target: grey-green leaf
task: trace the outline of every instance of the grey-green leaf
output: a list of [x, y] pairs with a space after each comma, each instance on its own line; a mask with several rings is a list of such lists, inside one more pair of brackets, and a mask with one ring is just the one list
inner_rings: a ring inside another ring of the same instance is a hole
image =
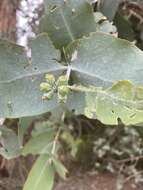
[[32, 63], [30, 63], [24, 54], [24, 50], [23, 48], [9, 42], [0, 40], [0, 100], [0, 117], [7, 117], [12, 118], [28, 116], [38, 115], [42, 113], [47, 112], [53, 109], [57, 106], [57, 102], [54, 98], [50, 101], [46, 102], [42, 101], [42, 93], [39, 88], [40, 83], [44, 80], [45, 73], [51, 72], [57, 75], [61, 73], [65, 68], [56, 61], [60, 59], [60, 53], [56, 50], [46, 34], [42, 34], [31, 42], [32, 58]]
[[23, 117], [25, 118], [21, 118], [19, 119], [18, 128], [18, 140], [21, 147], [23, 146], [23, 142], [24, 136], [28, 129], [31, 125], [31, 123], [38, 117]]
[[49, 161], [49, 157], [45, 155], [41, 155], [35, 163], [32, 169], [29, 174], [25, 184], [23, 190], [52, 190], [54, 183], [54, 177], [55, 173], [54, 168], [52, 165]]
[[111, 21], [112, 21], [115, 15], [119, 5], [121, 1], [122, 0], [100, 0], [99, 11], [100, 11]]
[[40, 32], [47, 32], [52, 40], [55, 46], [56, 47], [60, 49], [62, 48], [72, 41], [85, 35], [87, 35], [91, 32], [97, 31], [96, 30], [96, 24], [94, 20], [94, 16], [92, 8], [92, 6], [84, 0], [69, 0], [71, 1], [66, 1], [64, 4], [64, 1], [46, 1], [45, 3], [48, 10], [43, 17], [40, 22]]
[[115, 82], [121, 80], [131, 80], [135, 84], [143, 84], [143, 52], [131, 43], [125, 40], [119, 39], [111, 35], [102, 33], [92, 33], [89, 37], [85, 37], [81, 40], [77, 40], [69, 45], [67, 49], [67, 55], [71, 60], [71, 66], [78, 80], [83, 84], [93, 85], [97, 87], [106, 87], [110, 86]]
[[20, 147], [17, 135], [10, 129], [6, 128], [6, 126], [2, 127], [0, 129], [1, 136], [0, 137], [0, 142], [2, 146], [0, 149], [0, 155], [1, 155], [7, 159], [11, 159], [19, 156], [21, 152], [21, 147]]

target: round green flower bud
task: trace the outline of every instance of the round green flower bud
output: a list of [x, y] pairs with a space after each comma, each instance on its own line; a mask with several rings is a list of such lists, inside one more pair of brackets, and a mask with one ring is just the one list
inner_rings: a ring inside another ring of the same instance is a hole
[[45, 92], [51, 91], [52, 88], [51, 85], [45, 82], [44, 82], [40, 84], [40, 90], [43, 91], [47, 91]]
[[69, 94], [69, 88], [67, 86], [61, 85], [63, 86], [59, 86], [58, 88], [58, 92], [61, 96], [65, 97], [64, 96]]
[[46, 81], [51, 84], [53, 84], [55, 82], [55, 78], [53, 74], [46, 74], [45, 77]]
[[66, 75], [63, 75], [59, 77], [58, 82], [58, 86], [68, 85], [68, 79]]
[[69, 88], [66, 86], [59, 86], [58, 89], [58, 98], [60, 103], [63, 102], [61, 103], [66, 103], [69, 92]]

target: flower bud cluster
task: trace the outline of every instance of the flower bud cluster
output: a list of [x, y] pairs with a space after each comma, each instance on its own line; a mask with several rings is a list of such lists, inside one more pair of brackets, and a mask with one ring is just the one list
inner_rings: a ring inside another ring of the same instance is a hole
[[61, 75], [63, 76], [60, 76], [57, 82], [58, 82], [58, 96], [59, 102], [61, 102], [65, 103], [67, 100], [68, 95], [70, 91], [68, 85], [68, 79], [66, 75]]
[[56, 82], [55, 78], [53, 74], [46, 74], [45, 77], [46, 81], [41, 83], [40, 86], [40, 90], [44, 92], [43, 96], [42, 97], [43, 100], [48, 100], [52, 99], [53, 95], [54, 95], [55, 83]]
[[51, 98], [55, 95], [53, 94], [56, 93], [58, 94], [58, 99], [60, 103], [66, 103], [68, 95], [70, 91], [69, 87], [68, 86], [68, 79], [66, 75], [63, 75], [58, 78], [58, 80], [56, 80], [53, 74], [47, 74], [46, 73], [45, 78], [46, 81], [41, 83], [40, 86], [40, 90], [44, 92], [43, 96], [42, 97], [43, 100], [48, 100], [53, 99]]

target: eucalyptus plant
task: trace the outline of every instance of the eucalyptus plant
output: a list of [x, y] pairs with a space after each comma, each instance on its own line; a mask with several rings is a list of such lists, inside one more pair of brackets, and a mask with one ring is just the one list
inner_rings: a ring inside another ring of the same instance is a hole
[[[113, 24], [109, 22], [105, 16], [98, 12], [93, 13], [93, 8], [91, 2], [84, 0], [44, 0], [45, 11], [39, 25], [39, 33], [36, 38], [30, 40], [29, 45], [29, 51], [31, 51], [31, 59], [28, 58], [23, 47], [2, 39], [0, 41], [0, 117], [9, 118], [19, 118], [19, 132], [17, 137], [11, 130], [1, 129], [1, 138], [3, 147], [0, 149], [0, 153], [8, 159], [21, 155], [25, 156], [30, 154], [39, 156], [32, 169], [24, 186], [23, 190], [50, 190], [53, 188], [54, 178], [56, 172], [65, 180], [67, 171], [58, 158], [59, 150], [61, 146], [59, 140], [61, 133], [64, 129], [64, 118], [67, 111], [70, 112], [74, 111], [75, 114], [82, 114], [92, 119], [97, 119], [107, 125], [118, 125], [119, 118], [125, 125], [136, 125], [143, 122], [143, 52], [139, 49], [131, 42], [118, 38], [116, 28]], [[35, 117], [48, 112], [58, 115], [60, 119], [60, 125], [54, 126], [49, 121], [41, 124], [37, 124], [33, 130], [31, 139], [23, 146], [23, 135], [26, 131], [24, 123], [30, 121]], [[115, 4], [114, 10], [108, 18], [111, 20], [116, 12], [117, 4]], [[108, 3], [103, 3], [98, 11], [105, 10]], [[7, 135], [5, 139], [5, 132], [9, 134], [12, 140], [11, 144]]]

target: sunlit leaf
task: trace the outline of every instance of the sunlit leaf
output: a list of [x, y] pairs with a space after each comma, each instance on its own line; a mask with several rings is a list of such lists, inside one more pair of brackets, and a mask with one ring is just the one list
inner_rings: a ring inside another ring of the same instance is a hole
[[131, 82], [127, 81], [119, 81], [119, 82], [115, 84], [110, 88], [106, 90], [102, 90], [97, 93], [87, 93], [86, 97], [86, 101], [87, 105], [85, 108], [85, 115], [86, 115], [90, 118], [95, 118], [99, 119], [102, 123], [110, 125], [117, 125], [119, 121], [119, 119], [126, 125], [135, 125], [143, 122], [143, 87], [139, 86], [139, 87], [134, 86]]
[[29, 174], [25, 184], [23, 190], [52, 190], [54, 182], [54, 177], [55, 173], [54, 168], [50, 162], [48, 156], [43, 155], [39, 157], [37, 161], [36, 161]]

